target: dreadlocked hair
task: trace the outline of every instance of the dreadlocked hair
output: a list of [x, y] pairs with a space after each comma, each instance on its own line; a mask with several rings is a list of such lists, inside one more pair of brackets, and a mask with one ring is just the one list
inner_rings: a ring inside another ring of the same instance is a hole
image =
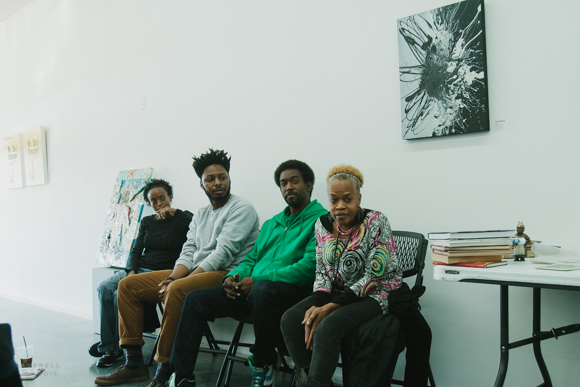
[[204, 171], [208, 166], [216, 164], [223, 166], [225, 170], [229, 173], [230, 167], [230, 163], [231, 157], [227, 157], [228, 153], [222, 150], [214, 150], [210, 148], [209, 151], [203, 154], [198, 157], [193, 157], [193, 167], [200, 180]]

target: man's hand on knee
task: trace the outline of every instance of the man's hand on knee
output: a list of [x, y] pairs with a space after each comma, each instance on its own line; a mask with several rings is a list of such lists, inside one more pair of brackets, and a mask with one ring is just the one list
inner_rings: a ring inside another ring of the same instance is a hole
[[231, 299], [236, 299], [240, 294], [238, 290], [236, 290], [236, 288], [238, 284], [239, 275], [237, 273], [233, 275], [235, 276], [229, 276], [225, 278], [223, 285], [227, 297]]
[[158, 293], [160, 300], [161, 304], [165, 302], [165, 296], [167, 291], [167, 287], [175, 280], [173, 277], [168, 277], [160, 283], [157, 285], [161, 288]]
[[253, 278], [251, 277], [246, 277], [239, 281], [236, 286], [234, 290], [240, 291], [245, 294], [249, 294], [254, 284]]

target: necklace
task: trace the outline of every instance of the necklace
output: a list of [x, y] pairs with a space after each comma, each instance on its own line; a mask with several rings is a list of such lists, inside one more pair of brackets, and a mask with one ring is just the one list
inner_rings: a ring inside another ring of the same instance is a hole
[[355, 229], [357, 225], [356, 221], [355, 224], [350, 229], [346, 230], [343, 229], [338, 222], [336, 222], [336, 226], [338, 233], [344, 236], [347, 235], [351, 234]]

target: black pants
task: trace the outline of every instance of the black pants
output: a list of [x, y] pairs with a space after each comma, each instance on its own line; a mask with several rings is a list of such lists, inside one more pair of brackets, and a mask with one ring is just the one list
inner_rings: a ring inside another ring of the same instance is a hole
[[195, 378], [194, 370], [205, 325], [204, 321], [212, 321], [217, 318], [241, 316], [251, 314], [254, 326], [255, 336], [255, 343], [251, 348], [256, 364], [275, 364], [277, 357], [275, 350], [277, 344], [283, 342], [280, 327], [280, 321], [282, 316], [287, 309], [307, 296], [308, 292], [304, 289], [285, 283], [263, 280], [255, 283], [247, 296], [243, 294], [234, 300], [227, 297], [223, 287], [218, 287], [196, 290], [189, 293], [185, 300], [171, 356], [171, 364], [175, 370], [177, 382], [185, 378], [190, 380]]
[[311, 296], [288, 310], [282, 318], [282, 329], [287, 349], [298, 369], [309, 369], [308, 379], [324, 386], [330, 385], [332, 376], [337, 366], [340, 354], [342, 341], [352, 332], [365, 322], [382, 313], [381, 307], [377, 301], [368, 297], [354, 303], [343, 306], [329, 314], [317, 327], [314, 334], [314, 342], [312, 351], [306, 349], [305, 340], [305, 329], [302, 323], [305, 313], [313, 304]]

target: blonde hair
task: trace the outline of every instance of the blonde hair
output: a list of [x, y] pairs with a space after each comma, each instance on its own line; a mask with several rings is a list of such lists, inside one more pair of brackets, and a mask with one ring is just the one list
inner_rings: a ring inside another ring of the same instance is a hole
[[345, 180], [349, 180], [357, 190], [357, 193], [360, 193], [360, 189], [364, 183], [364, 179], [362, 173], [356, 168], [352, 166], [348, 165], [339, 165], [332, 168], [329, 172], [327, 178], [327, 184], [329, 184], [334, 180], [344, 181]]

